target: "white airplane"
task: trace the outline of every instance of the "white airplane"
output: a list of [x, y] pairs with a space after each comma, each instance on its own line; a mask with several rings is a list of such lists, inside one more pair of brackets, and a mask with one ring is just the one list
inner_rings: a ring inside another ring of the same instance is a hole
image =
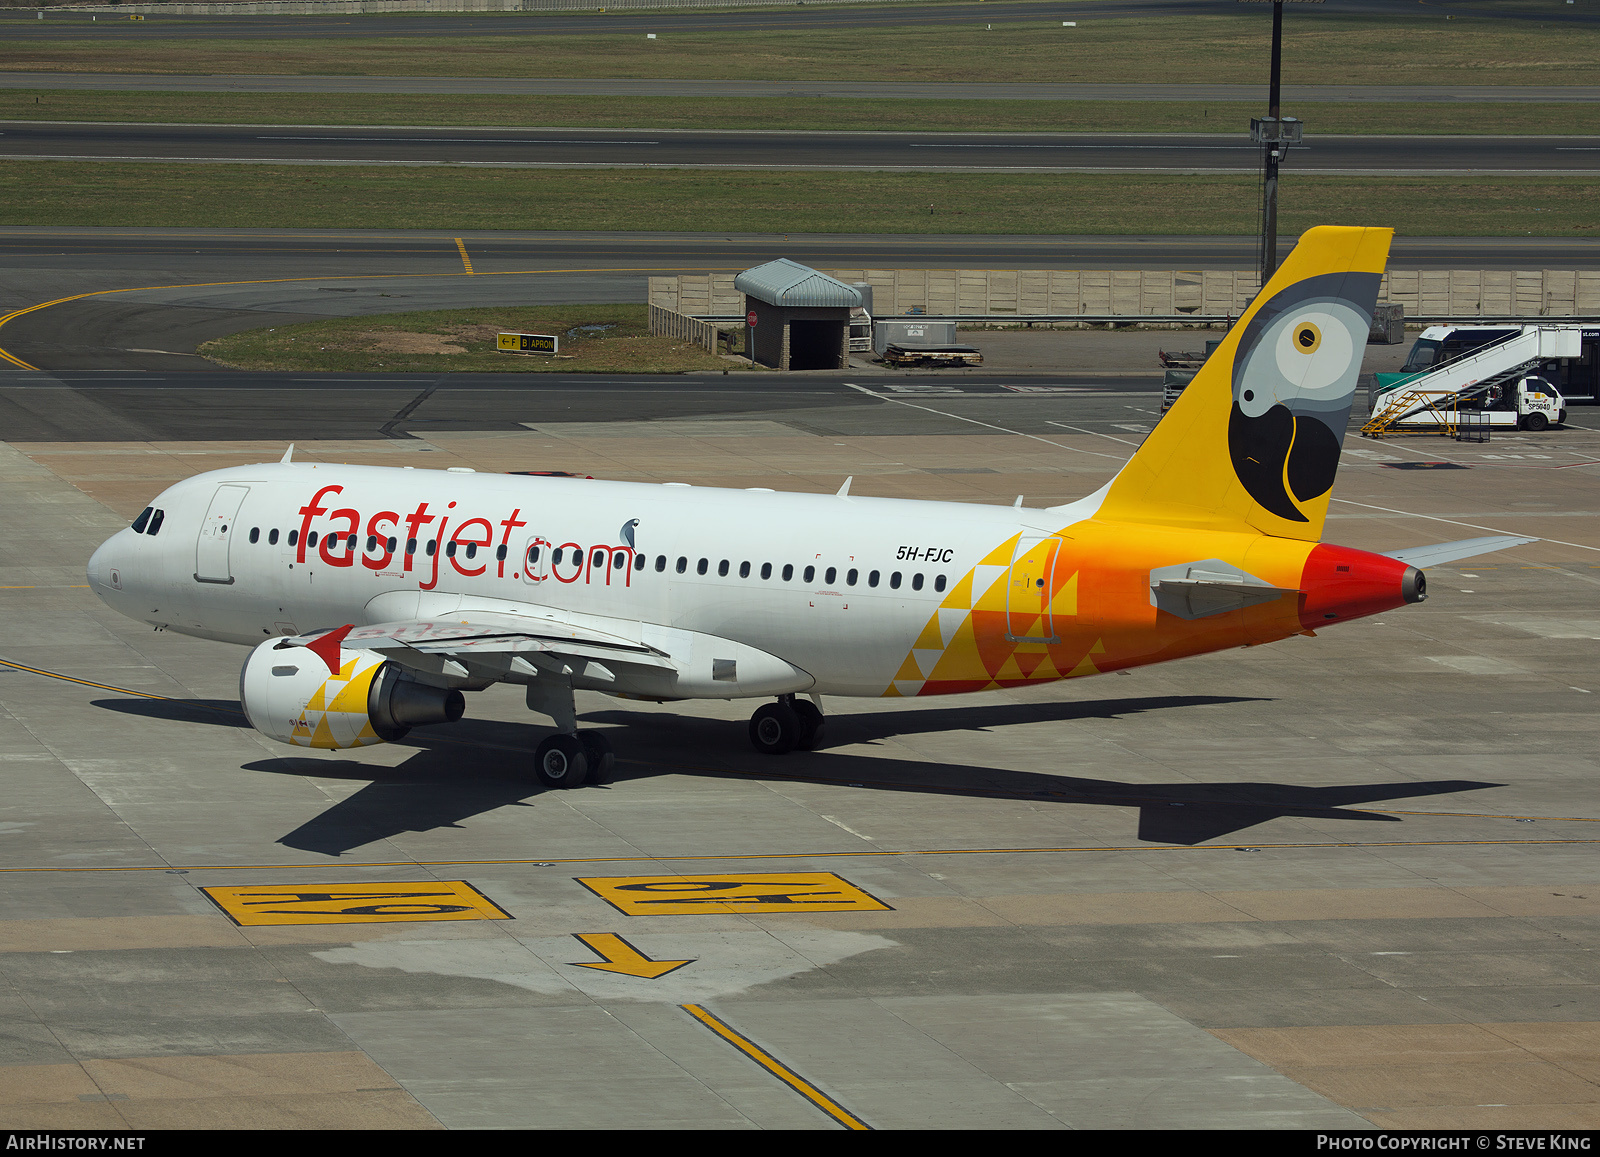
[[816, 747], [822, 735], [821, 695], [920, 696], [1030, 685], [1280, 639], [1424, 599], [1424, 567], [1534, 540], [1501, 536], [1380, 555], [1319, 542], [1391, 230], [1325, 227], [1311, 230], [1117, 477], [1088, 498], [1046, 509], [898, 500], [825, 495], [292, 462], [293, 446], [280, 462], [208, 472], [172, 486], [92, 555], [87, 578], [99, 598], [130, 618], [202, 638], [253, 646], [241, 673], [241, 701], [252, 725], [269, 737], [306, 748], [351, 748], [402, 738], [411, 726], [459, 720], [467, 693], [501, 682], [525, 685], [528, 707], [553, 718], [557, 731], [538, 745], [533, 770], [545, 786], [575, 786], [608, 772], [614, 756], [602, 734], [577, 729], [575, 689], [648, 700], [769, 698], [750, 719], [751, 742], [768, 754]]

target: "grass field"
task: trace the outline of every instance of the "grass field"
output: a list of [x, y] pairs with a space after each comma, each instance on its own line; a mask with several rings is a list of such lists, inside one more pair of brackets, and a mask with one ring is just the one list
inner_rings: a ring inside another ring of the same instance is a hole
[[[201, 345], [199, 353], [221, 364], [238, 369], [270, 371], [513, 372], [590, 372], [666, 374], [727, 369], [730, 364], [698, 347], [675, 339], [650, 335], [644, 305], [580, 305], [520, 308], [492, 308], [404, 313], [338, 319], [242, 332]], [[559, 337], [561, 358], [501, 353], [494, 348], [497, 332], [551, 333]]]
[[[660, 170], [488, 170], [447, 167], [223, 165], [0, 161], [0, 225], [283, 227], [466, 230], [722, 230], [772, 233], [1253, 234], [1257, 227], [1257, 181], [1249, 176], [1090, 174], [953, 174]], [[1282, 181], [1280, 219], [1284, 233], [1326, 223], [1385, 225], [1411, 235], [1570, 235], [1577, 244], [1600, 231], [1600, 183], [1586, 178], [1494, 177], [1411, 178], [1302, 176], [1290, 173]]]
[[[1250, 118], [1263, 113], [1259, 103], [934, 100], [855, 100], [824, 98], [749, 98], [736, 101], [714, 98], [552, 97], [540, 96], [292, 93], [288, 94], [30, 90], [0, 90], [0, 121], [48, 121], [157, 123], [644, 128], [659, 129], [1136, 132], [1247, 132]], [[1600, 135], [1600, 104], [1416, 103], [1348, 103], [1297, 104], [1291, 111], [1307, 122], [1308, 135], [1426, 132], [1434, 134]]]
[[[986, 28], [979, 22], [888, 28], [671, 33], [649, 41], [642, 34], [544, 37], [524, 31], [534, 24], [507, 20], [505, 33], [489, 37], [127, 41], [81, 40], [14, 42], [3, 61], [5, 69], [109, 72], [577, 77], [880, 81], [965, 81], [1175, 83], [1262, 83], [1266, 72], [1268, 9], [1243, 4], [1238, 15], [1090, 20], [1069, 30], [1056, 19]], [[1600, 28], [1495, 18], [1493, 8], [1449, 14], [1397, 5], [1395, 15], [1357, 17], [1302, 5], [1284, 23], [1284, 76], [1296, 84], [1600, 84]]]

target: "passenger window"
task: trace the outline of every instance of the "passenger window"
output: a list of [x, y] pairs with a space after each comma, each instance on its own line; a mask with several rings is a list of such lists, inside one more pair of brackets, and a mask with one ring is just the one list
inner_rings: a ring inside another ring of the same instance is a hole
[[428, 540], [425, 545], [426, 555], [430, 557], [435, 555], [437, 548], [437, 540]]
[[136, 533], [143, 534], [153, 512], [153, 507], [146, 507], [132, 524], [132, 528]]
[[507, 545], [503, 544], [496, 548], [496, 560], [503, 562], [507, 558], [508, 550]]
[[[406, 553], [409, 557], [416, 553], [418, 542], [417, 538], [410, 538], [407, 540]], [[293, 532], [291, 532], [291, 546], [293, 543]]]
[[312, 531], [306, 539], [308, 548], [315, 548], [317, 544], [319, 536], [318, 532]]
[[833, 586], [836, 580], [837, 572], [837, 568], [833, 567], [828, 567], [823, 578], [826, 586]]
[[160, 509], [156, 509], [147, 528], [146, 533], [151, 536], [158, 535], [164, 520], [164, 511]]
[[792, 580], [794, 568], [792, 564], [785, 564], [782, 570], [781, 575], [783, 581], [787, 582]]
[[392, 536], [387, 539], [387, 552], [392, 554], [396, 551], [397, 545], [397, 538]]
[[813, 582], [815, 574], [815, 568], [812, 564], [805, 567], [803, 574], [803, 581], [808, 584]]
[[718, 573], [720, 577], [726, 577], [729, 572], [729, 561], [725, 559], [720, 561], [718, 569]]
[[258, 527], [253, 527], [249, 534], [249, 541], [252, 545], [258, 543], [260, 535], [260, 531]]
[[354, 533], [350, 533], [347, 537], [346, 548], [348, 551], [353, 553], [356, 549], [358, 540], [358, 536]]
[[751, 569], [751, 565], [747, 560], [740, 563], [739, 573], [739, 577], [746, 580], [750, 575]]
[[634, 569], [641, 571], [645, 568], [647, 561], [647, 556], [640, 554], [635, 556]]
[[456, 553], [457, 546], [457, 542], [453, 540], [446, 544], [445, 552], [447, 557], [454, 558]]
[[880, 576], [880, 572], [874, 570], [868, 574], [868, 586], [875, 589], [879, 584]]
[[858, 577], [858, 569], [852, 568], [846, 573], [846, 584], [850, 586], [856, 585]]
[[923, 586], [923, 576], [920, 572], [912, 576], [912, 589], [920, 591]]
[[297, 545], [299, 533], [298, 529], [291, 529], [288, 535], [287, 544], [292, 547]]
[[946, 583], [946, 577], [942, 574], [935, 577], [934, 587], [935, 591], [941, 592], [945, 589]]
[[590, 563], [591, 567], [603, 566], [604, 562], [604, 552], [597, 549], [592, 552]]
[[378, 541], [376, 537], [369, 534], [366, 545], [366, 552], [371, 553], [376, 551]]
[[677, 574], [682, 574], [686, 572], [688, 559], [684, 556], [680, 556], [677, 561], [675, 569]]
[[768, 563], [763, 563], [761, 568], [760, 575], [763, 580], [770, 580], [772, 572], [772, 564]]
[[612, 560], [613, 569], [621, 569], [627, 565], [627, 556], [620, 553], [615, 553]]
[[469, 560], [475, 558], [478, 543], [467, 543], [466, 556]]
[[697, 574], [704, 576], [708, 570], [708, 559], [702, 558], [698, 561], [697, 568]]
[[551, 565], [553, 566], [561, 564], [564, 556], [564, 548], [556, 548], [552, 554]]
[[279, 540], [279, 531], [276, 527], [269, 530], [268, 537], [268, 543], [271, 545], [276, 545]]
[[656, 558], [655, 570], [659, 573], [665, 571], [667, 562], [667, 557], [663, 555]]
[[890, 585], [891, 589], [897, 589], [901, 586], [902, 578], [901, 572], [892, 572], [890, 579]]

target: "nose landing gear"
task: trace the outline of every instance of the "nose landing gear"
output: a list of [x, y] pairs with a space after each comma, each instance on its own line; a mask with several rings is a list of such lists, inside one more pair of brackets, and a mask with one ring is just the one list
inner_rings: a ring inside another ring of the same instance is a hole
[[749, 723], [749, 735], [753, 746], [762, 754], [779, 755], [794, 750], [815, 750], [823, 744], [824, 717], [821, 711], [813, 702], [796, 698], [792, 695], [783, 695], [776, 702], [763, 705], [754, 712]]

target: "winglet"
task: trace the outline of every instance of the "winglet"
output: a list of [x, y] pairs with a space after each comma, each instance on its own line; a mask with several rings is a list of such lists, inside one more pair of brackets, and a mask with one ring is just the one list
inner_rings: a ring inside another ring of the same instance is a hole
[[326, 633], [304, 645], [324, 660], [333, 676], [340, 672], [339, 660], [342, 643], [354, 627], [352, 623]]
[[284, 455], [280, 460], [280, 464], [292, 464], [295, 447], [295, 443], [290, 443]]

